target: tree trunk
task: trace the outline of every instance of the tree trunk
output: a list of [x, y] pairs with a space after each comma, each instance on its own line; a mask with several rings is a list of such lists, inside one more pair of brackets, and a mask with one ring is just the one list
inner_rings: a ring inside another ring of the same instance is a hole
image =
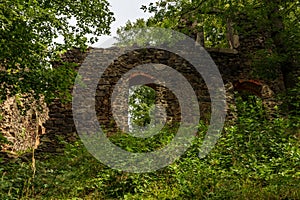
[[[281, 2], [281, 0], [266, 0], [267, 4], [270, 5], [271, 9], [269, 10], [268, 17], [271, 23], [271, 32], [270, 34], [274, 42], [276, 52], [280, 55], [284, 55], [287, 53], [288, 49], [285, 42], [284, 42], [286, 38], [283, 34], [285, 28], [284, 25], [282, 17], [280, 15], [280, 11], [279, 6]], [[300, 76], [300, 72], [299, 67], [296, 61], [294, 61], [291, 59], [287, 59], [285, 62], [281, 63], [281, 64], [280, 68], [282, 73], [286, 90], [293, 88], [296, 84], [298, 80], [298, 76]]]

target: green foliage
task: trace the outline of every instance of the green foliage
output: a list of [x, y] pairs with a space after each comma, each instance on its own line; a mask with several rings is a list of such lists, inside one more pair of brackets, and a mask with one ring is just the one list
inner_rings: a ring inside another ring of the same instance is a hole
[[[111, 169], [101, 164], [88, 153], [80, 141], [67, 145], [64, 155], [53, 155], [45, 153], [36, 158], [36, 175], [32, 179], [31, 163], [18, 160], [14, 162], [0, 165], [0, 199], [28, 199], [32, 198], [55, 199], [300, 199], [299, 187], [300, 145], [299, 139], [294, 133], [295, 126], [291, 125], [295, 122], [283, 116], [279, 116], [271, 120], [267, 120], [260, 99], [251, 96], [247, 102], [237, 97], [238, 120], [235, 125], [229, 124], [225, 125], [224, 131], [216, 146], [207, 157], [200, 159], [197, 154], [207, 130], [207, 126], [203, 123], [199, 123], [199, 138], [195, 140], [193, 146], [178, 160], [169, 166], [152, 173], [138, 174], [132, 174]], [[156, 147], [159, 139], [168, 143], [172, 137], [159, 137], [144, 146], [142, 143], [134, 144], [136, 138], [128, 137], [122, 134], [113, 136], [112, 141], [117, 145], [128, 151], [141, 152], [153, 150], [149, 146]], [[166, 128], [162, 133], [164, 135], [174, 131]], [[130, 149], [135, 145], [135, 149]]]
[[[157, 27], [172, 29], [194, 37], [195, 33], [204, 32], [204, 43], [206, 47], [214, 47], [229, 48], [230, 34], [236, 34], [242, 39], [248, 38], [252, 40], [261, 40], [261, 47], [255, 50], [256, 46], [250, 48], [247, 56], [252, 56], [252, 64], [256, 72], [259, 77], [273, 79], [278, 76], [279, 72], [283, 73], [286, 78], [286, 74], [292, 74], [294, 69], [299, 68], [300, 58], [299, 50], [300, 44], [300, 25], [299, 21], [300, 13], [300, 2], [292, 0], [284, 1], [277, 0], [273, 1], [266, 0], [258, 1], [247, 0], [243, 1], [214, 0], [198, 1], [190, 1], [182, 0], [178, 1], [166, 0], [160, 0], [155, 3], [151, 3], [147, 6], [142, 6], [141, 9], [154, 15], [147, 20], [139, 19], [135, 22], [129, 22], [123, 27], [119, 28], [118, 33], [119, 44], [133, 44], [129, 42], [133, 38], [137, 38], [138, 43], [142, 44], [146, 44], [150, 41], [156, 43], [169, 43], [170, 37], [163, 35], [162, 37], [146, 38], [144, 31], [139, 31], [125, 32], [134, 28]], [[233, 28], [231, 33], [228, 29], [231, 25]], [[286, 83], [288, 89], [291, 86]], [[290, 80], [283, 80], [287, 82]]]
[[[9, 142], [6, 137], [4, 137], [2, 132], [0, 130], [0, 148], [2, 144], [8, 144]], [[1, 147], [0, 150], [2, 149]]]
[[275, 53], [270, 53], [270, 51], [265, 49], [255, 52], [253, 58], [254, 74], [259, 77], [262, 78], [271, 80], [276, 78], [280, 69], [280, 65], [283, 64], [283, 63], [286, 58], [286, 56], [279, 55]]
[[151, 110], [155, 104], [155, 98], [156, 94], [155, 90], [147, 86], [135, 86], [132, 91], [132, 94], [130, 94], [129, 101], [129, 113], [131, 118], [131, 122], [133, 126], [138, 125], [136, 126], [144, 127], [150, 124], [151, 120], [151, 116], [150, 114]]
[[[131, 174], [111, 169], [103, 165], [90, 155], [80, 141], [67, 145], [64, 155], [56, 155], [45, 153], [36, 158], [36, 173], [33, 177], [32, 162], [17, 159], [9, 163], [0, 160], [0, 199], [201, 199], [300, 199], [299, 182], [300, 176], [299, 107], [299, 85], [288, 92], [289, 95], [285, 97], [289, 105], [293, 108], [288, 117], [279, 115], [270, 120], [266, 116], [261, 100], [251, 96], [247, 101], [237, 98], [238, 119], [235, 125], [226, 124], [222, 136], [215, 147], [208, 156], [202, 159], [197, 156], [208, 127], [202, 123], [199, 124], [199, 137], [194, 142], [193, 146], [179, 159], [171, 165], [155, 172], [142, 174]], [[16, 93], [30, 91], [44, 94], [50, 99], [60, 95], [69, 98], [65, 92], [75, 76], [72, 65], [66, 63], [62, 68], [51, 69], [48, 60], [58, 51], [65, 50], [73, 46], [83, 47], [86, 40], [82, 36], [92, 30], [88, 28], [90, 25], [99, 27], [98, 34], [108, 31], [108, 25], [112, 20], [105, 1], [90, 1], [86, 2], [72, 1], [6, 1], [0, 7], [1, 38], [0, 47], [0, 70], [2, 94], [9, 88]], [[269, 66], [267, 72], [272, 71], [272, 66], [282, 65], [289, 59], [297, 62], [299, 51], [292, 51], [299, 47], [299, 23], [295, 20], [299, 19], [299, 1], [236, 1], [170, 1], [163, 0], [142, 9], [155, 13], [154, 17], [146, 21], [141, 20], [136, 24], [128, 23], [127, 28], [153, 26], [176, 29], [183, 15], [188, 19], [198, 18], [201, 27], [203, 24], [206, 35], [206, 43], [212, 46], [224, 46], [224, 23], [228, 17], [233, 17], [238, 13], [244, 13], [251, 22], [256, 22], [257, 27], [254, 31], [268, 31], [275, 35], [267, 45], [267, 49], [256, 53], [263, 65]], [[115, 135], [110, 139], [113, 143], [130, 152], [145, 152], [154, 150], [169, 143], [173, 139], [176, 128], [164, 127], [159, 134], [147, 139], [141, 139], [125, 134]], [[130, 103], [133, 107], [132, 113], [133, 119], [140, 127], [149, 124], [151, 107], [155, 102], [155, 93], [147, 87], [142, 87], [131, 96]], [[57, 33], [61, 33], [65, 38], [66, 44], [50, 47]], [[282, 28], [273, 26], [278, 16], [282, 16], [285, 28], [281, 36], [275, 32]], [[66, 23], [74, 15], [81, 25], [73, 28]], [[279, 44], [277, 37], [286, 38], [282, 48]], [[240, 32], [246, 31], [248, 27], [234, 27]], [[277, 7], [281, 11], [275, 13]], [[287, 52], [282, 56], [283, 50]]]
[[[195, 31], [199, 31], [203, 29], [205, 36], [205, 45], [209, 47], [227, 47], [228, 44], [225, 38], [225, 22], [227, 20], [219, 16], [219, 12], [214, 9], [210, 9], [210, 5], [204, 2], [176, 1], [163, 0], [152, 4], [151, 2], [149, 6], [142, 6], [142, 10], [146, 12], [152, 13], [155, 15], [147, 20], [139, 19], [135, 22], [128, 22], [125, 26], [118, 29], [118, 35], [117, 39], [121, 44], [127, 41], [131, 38], [136, 37], [138, 41], [142, 44], [144, 44], [150, 41], [154, 40], [155, 43], [169, 43], [171, 38], [169, 36], [157, 37], [149, 39], [145, 41], [142, 40], [144, 33], [137, 31], [129, 34], [125, 31], [131, 30], [135, 28], [156, 27], [171, 29], [179, 31], [187, 35], [191, 36]], [[187, 27], [184, 23], [183, 25], [182, 19], [188, 20], [185, 23], [193, 24], [196, 20], [197, 22], [194, 27]]]
[[[109, 4], [105, 0], [81, 1], [74, 1], [68, 0], [64, 1], [36, 0], [23, 1], [17, 0], [3, 0], [0, 5], [0, 76], [1, 82], [0, 86], [1, 98], [5, 98], [5, 95], [10, 93], [14, 94], [19, 93], [34, 92], [37, 94], [45, 94], [47, 99], [51, 99], [60, 92], [65, 93], [66, 84], [70, 85], [70, 69], [63, 67], [56, 69], [52, 69], [49, 60], [54, 60], [58, 59], [58, 52], [75, 47], [85, 48], [87, 44], [86, 34], [100, 35], [109, 33], [109, 26], [114, 19], [108, 8]], [[53, 41], [60, 35], [64, 38], [64, 44], [58, 44]], [[76, 21], [76, 25], [68, 23], [71, 19]], [[94, 43], [96, 38], [91, 38], [89, 42]], [[57, 75], [54, 78], [53, 74]]]
[[295, 132], [300, 136], [300, 77], [298, 77], [298, 81], [294, 88], [288, 90], [286, 95], [282, 97], [284, 103], [282, 107], [283, 110], [288, 110], [289, 116], [288, 115], [289, 119], [294, 123], [291, 123], [291, 127], [294, 127]]
[[110, 140], [115, 144], [123, 149], [130, 152], [137, 153], [148, 152], [163, 148], [171, 142], [175, 135], [177, 126], [171, 127], [167, 127], [167, 126], [162, 129], [161, 130], [154, 127], [153, 129], [153, 127], [147, 132], [143, 134], [145, 135], [149, 135], [152, 137], [142, 138], [138, 138], [131, 135], [122, 133], [123, 134], [117, 134], [111, 137]]
[[[191, 34], [198, 32], [204, 32], [204, 43], [206, 47], [222, 47], [224, 48], [229, 47], [226, 36], [229, 23], [236, 30], [232, 34], [239, 34], [245, 36], [253, 31], [258, 31], [256, 29], [262, 29], [266, 27], [266, 23], [269, 23], [266, 15], [269, 7], [267, 2], [263, 1], [259, 3], [254, 1], [229, 1], [223, 0], [217, 1], [213, 0], [205, 1], [190, 1], [182, 0], [178, 1], [166, 0], [161, 0], [155, 3], [150, 3], [149, 6], [141, 6], [143, 11], [155, 14], [146, 21], [140, 19], [133, 23], [129, 22], [118, 30], [119, 37], [124, 39], [127, 35], [122, 32], [133, 28], [154, 27], [170, 28], [181, 32], [187, 35], [191, 36]], [[249, 20], [257, 26], [255, 30], [249, 30], [247, 28]], [[236, 23], [240, 21], [240, 15], [246, 15], [246, 21], [241, 22], [245, 24]], [[138, 36], [140, 33], [136, 33]]]
[[[277, 116], [270, 120], [266, 116], [261, 100], [251, 96], [247, 101], [237, 98], [238, 119], [236, 124], [226, 124], [222, 136], [215, 147], [208, 156], [202, 159], [197, 156], [208, 127], [202, 123], [199, 124], [199, 137], [194, 142], [193, 146], [179, 159], [171, 165], [155, 172], [142, 174], [131, 174], [111, 169], [101, 164], [87, 152], [83, 144], [79, 141], [72, 144], [67, 144], [64, 155], [56, 155], [45, 153], [36, 158], [36, 173], [33, 177], [32, 162], [19, 159], [7, 164], [0, 160], [0, 199], [296, 199], [300, 199], [299, 182], [300, 176], [299, 107], [299, 85], [288, 92], [287, 102], [293, 109], [289, 116]], [[72, 1], [7, 1], [0, 5], [1, 41], [0, 55], [2, 88], [4, 93], [7, 87], [17, 92], [32, 91], [45, 94], [50, 99], [59, 95], [70, 97], [62, 91], [67, 90], [74, 77], [74, 66], [67, 64], [60, 68], [51, 69], [48, 60], [56, 52], [74, 46], [84, 46], [83, 33], [89, 33], [88, 25], [97, 24], [99, 34], [106, 30], [112, 19], [105, 1], [90, 1], [86, 2]], [[146, 21], [141, 20], [136, 24], [128, 23], [127, 28], [153, 26], [177, 29], [182, 16], [199, 19], [200, 26], [204, 26], [206, 36], [206, 43], [212, 46], [224, 46], [224, 23], [228, 17], [233, 17], [238, 13], [244, 13], [252, 23], [256, 21], [257, 28], [253, 31], [269, 31], [274, 34], [265, 50], [257, 52], [257, 57], [262, 59], [263, 66], [269, 66], [267, 72], [272, 71], [272, 66], [282, 65], [289, 59], [297, 61], [299, 51], [293, 51], [299, 47], [299, 23], [295, 20], [299, 19], [299, 1], [239, 1], [170, 1], [163, 0], [142, 9], [155, 13], [154, 17]], [[147, 139], [141, 139], [125, 134], [115, 135], [110, 139], [113, 143], [130, 152], [145, 152], [154, 150], [169, 143], [173, 139], [176, 128], [164, 127], [159, 134]], [[155, 93], [147, 87], [142, 87], [131, 96], [130, 103], [134, 107], [132, 114], [134, 121], [139, 125], [149, 124], [151, 106], [154, 102]], [[58, 32], [65, 36], [66, 45], [51, 46], [52, 40]], [[275, 32], [281, 29], [272, 24], [278, 16], [282, 16], [285, 27], [282, 37]], [[75, 15], [81, 25], [69, 29], [66, 20]], [[279, 36], [285, 39], [283, 48], [275, 39]], [[252, 30], [245, 27], [235, 27], [240, 33]], [[282, 50], [286, 50], [286, 54], [282, 55]], [[280, 12], [274, 12], [277, 7]]]

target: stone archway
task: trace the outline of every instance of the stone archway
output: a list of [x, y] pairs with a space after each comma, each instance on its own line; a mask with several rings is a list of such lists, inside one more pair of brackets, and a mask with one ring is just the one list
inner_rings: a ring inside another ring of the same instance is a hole
[[[129, 104], [128, 106], [129, 92], [131, 87], [136, 86], [142, 85], [147, 86], [153, 89], [156, 93], [155, 98], [155, 106], [160, 109], [155, 113], [156, 118], [166, 122], [166, 124], [170, 124], [174, 122], [180, 122], [181, 118], [181, 113], [179, 103], [174, 93], [167, 88], [162, 85], [164, 84], [159, 84], [154, 77], [146, 73], [140, 72], [134, 72], [124, 79], [122, 87], [104, 87], [103, 85], [99, 85], [99, 88], [103, 88], [107, 90], [101, 92], [104, 94], [108, 94], [112, 96], [111, 100], [108, 105], [109, 109], [104, 110], [104, 108], [101, 109], [105, 112], [99, 113], [98, 118], [100, 124], [104, 124], [103, 128], [109, 131], [114, 130], [125, 132], [129, 131]], [[111, 121], [108, 124], [107, 117], [108, 115]], [[101, 103], [101, 99], [98, 98], [98, 100], [102, 106], [104, 101]], [[113, 94], [118, 94], [117, 98]], [[106, 98], [106, 95], [102, 96]]]
[[245, 80], [239, 79], [241, 80], [234, 81], [233, 84], [234, 90], [238, 92], [244, 99], [249, 95], [254, 95], [261, 99], [262, 103], [268, 114], [268, 117], [272, 117], [275, 113], [276, 112], [274, 108], [275, 106], [280, 104], [280, 102], [274, 98], [274, 93], [266, 83], [265, 85], [262, 81], [250, 79], [249, 80]]

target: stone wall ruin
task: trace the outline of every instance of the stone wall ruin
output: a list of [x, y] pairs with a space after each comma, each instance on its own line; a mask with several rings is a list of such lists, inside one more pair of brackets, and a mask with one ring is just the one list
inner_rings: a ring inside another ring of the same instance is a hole
[[[101, 79], [99, 79], [95, 98], [97, 103], [95, 105], [98, 121], [109, 135], [117, 131], [126, 131], [128, 127], [117, 124], [115, 118], [119, 118], [123, 125], [128, 121], [128, 113], [118, 113], [113, 115], [110, 99], [113, 92], [114, 86], [122, 76], [131, 69], [141, 64], [154, 63], [167, 65], [180, 72], [191, 84], [194, 89], [198, 99], [201, 114], [201, 118], [205, 123], [209, 123], [211, 108], [211, 104], [209, 95], [206, 84], [192, 66], [187, 61], [173, 53], [161, 50], [153, 49], [142, 49], [123, 53], [110, 66], [106, 68]], [[225, 86], [227, 94], [226, 98], [227, 104], [227, 120], [234, 120], [236, 116], [234, 105], [234, 99], [233, 95], [235, 90], [233, 82], [240, 80], [250, 80], [255, 79], [252, 75], [252, 69], [249, 57], [245, 56], [246, 46], [250, 42], [252, 46], [258, 47], [253, 44], [253, 39], [247, 42], [241, 43], [240, 49], [206, 49], [216, 64], [222, 76]], [[48, 105], [49, 111], [48, 117], [43, 126], [45, 133], [41, 137], [41, 144], [37, 151], [59, 152], [57, 139], [62, 138], [68, 141], [76, 141], [76, 129], [74, 123], [71, 103], [63, 103], [57, 98], [52, 104]], [[180, 112], [176, 96], [169, 89], [153, 84], [149, 84], [158, 94], [157, 102], [165, 108], [167, 112], [167, 121], [171, 123], [173, 122], [180, 121]], [[62, 58], [65, 62], [74, 62], [81, 65], [89, 53], [94, 52], [97, 56], [93, 62], [102, 62], [109, 57], [114, 57], [120, 54], [121, 49], [116, 47], [108, 49], [97, 49], [89, 48], [87, 53], [83, 53], [78, 49], [74, 49], [64, 54]], [[270, 81], [263, 80], [259, 80], [267, 90], [274, 94], [278, 93], [283, 90], [283, 82], [280, 76], [278, 79]], [[138, 84], [140, 79], [144, 80], [147, 79], [151, 80], [151, 78], [145, 74], [135, 74], [130, 77], [129, 83], [133, 85]], [[261, 97], [266, 102], [276, 103], [272, 95], [262, 95]], [[127, 105], [119, 101], [117, 106]], [[59, 63], [54, 64], [59, 68]]]

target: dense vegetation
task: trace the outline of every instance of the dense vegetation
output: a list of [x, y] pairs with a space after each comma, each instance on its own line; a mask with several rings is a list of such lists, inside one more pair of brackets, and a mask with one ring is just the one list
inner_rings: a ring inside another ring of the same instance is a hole
[[[2, 176], [0, 180], [0, 199], [136, 199], [258, 199], [300, 199], [300, 193], [299, 187], [300, 181], [300, 166], [299, 117], [286, 117], [278, 116], [271, 120], [267, 120], [259, 98], [251, 97], [255, 104], [250, 104], [237, 97], [239, 119], [236, 125], [226, 125], [223, 135], [214, 149], [207, 158], [199, 159], [198, 150], [207, 127], [203, 124], [199, 123], [200, 137], [194, 144], [179, 160], [167, 167], [152, 173], [138, 174], [127, 173], [111, 169], [103, 165], [90, 155], [80, 141], [67, 145], [64, 155], [43, 154], [35, 161], [36, 169], [34, 175], [31, 161], [18, 159], [5, 165], [1, 165], [0, 169]], [[137, 145], [134, 141], [122, 136], [114, 136], [113, 141], [121, 146], [127, 143], [127, 149], [139, 151], [143, 150], [148, 151], [160, 141], [155, 140], [146, 146], [141, 144]], [[298, 136], [294, 133], [298, 129]], [[162, 139], [168, 141], [168, 137]]]
[[[145, 11], [153, 12], [155, 16], [147, 20], [141, 20], [130, 22], [119, 30], [120, 42], [132, 37], [123, 31], [138, 27], [158, 27], [171, 28], [189, 34], [196, 29], [204, 32], [204, 44], [209, 47], [230, 47], [226, 37], [226, 23], [230, 20], [234, 21], [234, 29], [241, 35], [247, 33], [264, 34], [267, 39], [265, 49], [260, 49], [253, 53], [255, 59], [254, 66], [260, 76], [271, 79], [279, 75], [275, 72], [281, 71], [284, 76], [286, 91], [276, 97], [284, 103], [277, 108], [278, 113], [270, 118], [259, 97], [251, 96], [243, 99], [238, 93], [235, 97], [238, 117], [236, 121], [226, 123], [222, 135], [217, 144], [207, 157], [199, 158], [198, 153], [208, 126], [200, 121], [198, 127], [199, 131], [197, 139], [184, 155], [171, 165], [155, 172], [140, 174], [128, 173], [112, 169], [102, 164], [89, 154], [80, 140], [70, 143], [60, 140], [66, 147], [63, 155], [41, 152], [34, 157], [30, 153], [8, 160], [0, 157], [0, 199], [300, 199], [300, 82], [293, 75], [299, 68], [299, 15], [299, 1], [264, 0], [258, 1], [249, 0], [241, 1], [218, 0], [192, 1], [183, 0], [177, 1], [161, 0], [157, 3], [142, 7]], [[14, 1], [6, 0], [0, 3], [0, 89], [2, 100], [8, 95], [29, 92], [45, 95], [49, 103], [56, 95], [65, 98], [70, 97], [69, 88], [74, 78], [74, 64], [66, 63], [61, 67], [53, 69], [49, 60], [58, 59], [57, 55], [73, 46], [85, 48], [87, 40], [84, 36], [87, 32], [99, 35], [109, 32], [109, 26], [113, 18], [106, 1], [50, 1], [44, 0]], [[160, 144], [166, 144], [173, 138], [173, 130], [169, 127], [160, 132], [159, 137], [154, 137], [146, 143], [135, 141], [123, 134], [117, 134], [110, 138], [114, 143], [131, 152], [144, 152], [153, 150]], [[130, 100], [132, 107], [132, 121], [138, 125], [150, 124], [149, 111], [153, 102], [153, 91], [142, 87], [135, 92]], [[198, 24], [194, 27], [181, 27], [182, 19], [196, 20]], [[60, 33], [65, 37], [65, 45], [54, 44], [53, 39]], [[78, 21], [77, 26], [72, 27], [66, 22], [74, 16]], [[236, 19], [241, 16], [246, 16], [247, 24], [238, 24]], [[0, 133], [0, 143], [7, 141]], [[256, 27], [249, 32], [249, 26], [253, 28], [253, 23]]]

